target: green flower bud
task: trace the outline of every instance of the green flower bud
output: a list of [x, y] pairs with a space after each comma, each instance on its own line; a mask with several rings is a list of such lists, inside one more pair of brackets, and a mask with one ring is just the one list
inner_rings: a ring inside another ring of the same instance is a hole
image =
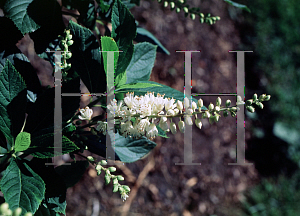
[[204, 23], [204, 18], [200, 18], [200, 22], [203, 23]]
[[12, 210], [8, 209], [5, 213], [9, 216], [12, 215]]
[[69, 40], [67, 43], [68, 46], [70, 46], [75, 42], [73, 40]]
[[234, 117], [236, 117], [237, 113], [236, 115], [236, 112], [231, 112], [231, 116]]
[[182, 4], [184, 4], [184, 0], [180, 0], [178, 1]]
[[110, 183], [110, 179], [111, 180], [109, 175], [107, 173], [104, 178], [105, 179], [105, 183], [106, 185]]
[[170, 7], [173, 9], [175, 7], [175, 3], [174, 2], [170, 2]]
[[19, 206], [17, 209], [15, 209], [12, 215], [13, 216], [19, 216], [21, 214], [22, 210]]
[[207, 111], [205, 111], [205, 114], [206, 118], [210, 118], [210, 113]]
[[220, 106], [221, 104], [221, 98], [219, 96], [216, 100], [216, 106]]
[[199, 16], [202, 18], [204, 18], [204, 14], [203, 13], [199, 13]]
[[66, 42], [66, 40], [63, 40], [60, 42], [62, 46], [65, 46]]
[[129, 186], [125, 185], [122, 186], [126, 193], [127, 191], [127, 193], [131, 191], [130, 190]]
[[228, 112], [227, 111], [223, 111], [223, 116], [226, 117], [228, 116]]
[[257, 100], [258, 97], [256, 93], [253, 95], [253, 99], [254, 101]]
[[170, 125], [170, 129], [173, 135], [174, 134], [177, 132], [176, 128], [176, 124], [173, 122], [171, 122]]
[[231, 109], [229, 109], [233, 112], [236, 112], [237, 111], [237, 107], [231, 107]]
[[111, 172], [115, 172], [116, 170], [116, 168], [114, 167], [108, 167], [108, 170]]
[[33, 216], [32, 213], [28, 212], [23, 216]]
[[202, 106], [203, 108], [203, 100], [201, 99], [198, 100], [198, 106], [200, 110]]
[[195, 14], [190, 14], [191, 19], [194, 20], [195, 20]]
[[95, 168], [97, 171], [100, 170], [101, 170], [101, 165], [99, 164], [97, 164]]
[[100, 175], [101, 173], [101, 169], [99, 170], [97, 170], [97, 175]]
[[184, 12], [187, 13], [189, 12], [187, 11], [189, 11], [187, 7], [183, 7]]
[[220, 121], [219, 120], [220, 115], [218, 114], [217, 113], [214, 117], [214, 121], [216, 122]]
[[113, 185], [118, 185], [118, 180], [119, 179], [115, 178], [113, 180]]
[[89, 162], [94, 162], [95, 161], [93, 157], [92, 156], [88, 156], [87, 158]]
[[125, 190], [124, 191], [123, 187], [120, 187], [118, 188], [120, 193], [123, 193]]
[[124, 177], [120, 175], [118, 175], [117, 178], [119, 181], [123, 181], [124, 179]]
[[164, 7], [167, 7], [168, 6], [168, 2], [166, 0], [164, 3]]
[[5, 203], [1, 204], [0, 208], [1, 212], [6, 212], [9, 208], [9, 204], [8, 203]]
[[118, 184], [117, 184], [113, 186], [113, 192], [117, 192], [119, 187], [118, 188]]
[[216, 20], [220, 20], [220, 17], [218, 16], [216, 16]]
[[72, 35], [68, 35], [67, 38], [69, 40], [73, 39], [72, 38]]
[[254, 113], [255, 112], [255, 108], [252, 106], [247, 106], [246, 108], [249, 112]]
[[229, 107], [231, 103], [230, 99], [229, 101], [228, 99], [225, 104], [227, 108], [228, 107]]
[[180, 131], [180, 132], [184, 133], [185, 129], [185, 123], [183, 121], [179, 121], [178, 123], [178, 127]]
[[253, 99], [250, 99], [246, 101], [246, 106], [248, 106], [252, 105], [253, 101]]
[[211, 111], [214, 109], [214, 106], [211, 102], [208, 108], [210, 112]]
[[176, 8], [176, 13], [179, 13], [181, 9], [180, 8]]
[[220, 111], [220, 107], [218, 106], [216, 106], [215, 109], [218, 113]]
[[271, 97], [271, 95], [267, 95], [264, 99], [264, 101], [269, 101]]
[[197, 105], [193, 100], [192, 103], [191, 107], [193, 110], [197, 109]]
[[213, 20], [211, 18], [207, 18], [208, 21], [211, 26], [213, 24]]
[[202, 126], [202, 123], [200, 119], [195, 119], [195, 124], [200, 130]]
[[258, 105], [260, 109], [263, 109], [264, 105], [260, 102], [259, 101]]
[[101, 162], [101, 165], [107, 165], [107, 161], [105, 160], [101, 160], [100, 164]]
[[66, 59], [70, 59], [72, 57], [72, 53], [70, 52], [69, 51], [66, 55]]
[[259, 100], [262, 101], [263, 101], [266, 96], [266, 94], [262, 94], [261, 96], [260, 94]]

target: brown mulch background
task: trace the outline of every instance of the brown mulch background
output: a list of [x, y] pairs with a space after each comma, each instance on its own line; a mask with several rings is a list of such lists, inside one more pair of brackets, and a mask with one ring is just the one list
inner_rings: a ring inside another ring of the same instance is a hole
[[[203, 126], [201, 130], [193, 126], [193, 162], [203, 164], [199, 166], [179, 166], [174, 163], [183, 162], [183, 133], [169, 134], [170, 139], [160, 138], [155, 139], [157, 146], [148, 157], [134, 163], [117, 166], [117, 174], [122, 174], [125, 178], [124, 184], [129, 185], [132, 190], [127, 201], [123, 203], [118, 193], [112, 193], [112, 184], [104, 185], [104, 173], [98, 176], [91, 165], [79, 183], [67, 191], [67, 216], [130, 215], [134, 216], [159, 215], [183, 216], [196, 215], [238, 215], [237, 211], [231, 212], [229, 207], [237, 207], [243, 198], [242, 192], [251, 186], [259, 182], [259, 176], [254, 166], [229, 166], [228, 163], [235, 163], [236, 154], [236, 119], [231, 117], [223, 118], [216, 124], [210, 125], [207, 120], [203, 120]], [[183, 92], [184, 82], [184, 53], [176, 53], [176, 50], [201, 50], [201, 53], [194, 53], [192, 60], [192, 75], [193, 93], [234, 93], [236, 89], [236, 54], [227, 52], [231, 50], [238, 50], [241, 40], [234, 22], [229, 16], [228, 5], [222, 1], [214, 0], [201, 3], [197, 0], [189, 1], [192, 7], [201, 7], [203, 13], [209, 12], [214, 16], [218, 15], [222, 19], [216, 24], [211, 26], [189, 18], [185, 18], [182, 12], [178, 14], [163, 6], [155, 1], [142, 1], [140, 6], [131, 10], [139, 25], [145, 28], [155, 35], [170, 52], [169, 56], [158, 52], [155, 64], [150, 80], [170, 86]], [[204, 104], [215, 103], [217, 96], [203, 96]], [[246, 121], [246, 140], [250, 138], [250, 123]], [[227, 99], [236, 100], [233, 96], [221, 96], [223, 105]]]

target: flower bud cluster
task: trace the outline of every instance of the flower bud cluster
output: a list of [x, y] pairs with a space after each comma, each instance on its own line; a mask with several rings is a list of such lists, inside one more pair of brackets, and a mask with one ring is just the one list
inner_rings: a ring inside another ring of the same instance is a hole
[[63, 80], [65, 80], [67, 75], [67, 71], [71, 68], [71, 63], [67, 63], [67, 59], [69, 59], [72, 57], [72, 53], [69, 50], [69, 46], [71, 46], [74, 42], [72, 39], [72, 35], [70, 34], [70, 30], [65, 30], [63, 36], [59, 36], [60, 42], [60, 44], [59, 45], [61, 50], [65, 52], [62, 53], [62, 63], [61, 67], [63, 70], [63, 74], [62, 72], [63, 78]]
[[189, 14], [192, 20], [195, 20], [197, 14], [199, 17], [199, 21], [202, 23], [207, 23], [211, 25], [216, 23], [216, 21], [220, 20], [220, 17], [218, 16], [212, 17], [211, 14], [204, 15], [203, 13], [199, 13], [199, 8], [189, 8], [189, 5], [186, 5], [186, 0], [179, 0], [174, 2], [165, 0], [165, 1], [160, 0], [156, 0], [160, 3], [161, 2], [163, 2], [164, 7], [166, 7], [170, 6], [171, 10], [175, 10], [177, 14], [178, 13], [181, 11], [183, 11], [186, 18]]
[[97, 172], [97, 175], [100, 175], [102, 171], [102, 169], [105, 173], [104, 179], [106, 185], [112, 182], [113, 186], [113, 192], [115, 192], [119, 191], [121, 198], [123, 201], [123, 202], [129, 197], [128, 194], [130, 191], [130, 187], [126, 185], [122, 185], [118, 182], [124, 180], [124, 177], [120, 175], [116, 175], [110, 174], [116, 171], [116, 168], [112, 166], [107, 168], [102, 167], [108, 164], [106, 160], [101, 160], [101, 161], [96, 163], [94, 158], [92, 156], [88, 156], [87, 158], [90, 163], [95, 164], [95, 168]]
[[[201, 129], [202, 123], [198, 116], [199, 113], [203, 119], [207, 118], [211, 124], [218, 122], [221, 116], [222, 111], [225, 118], [230, 114], [232, 117], [236, 117], [236, 114], [239, 109], [237, 106], [246, 104], [241, 97], [237, 95], [237, 101], [236, 106], [230, 107], [231, 101], [227, 100], [224, 107], [221, 106], [222, 102], [221, 97], [217, 97], [215, 105], [211, 102], [207, 110], [203, 105], [203, 100], [199, 99], [197, 103], [185, 97], [183, 101], [163, 97], [165, 96], [158, 93], [155, 97], [154, 93], [149, 92], [142, 96], [134, 96], [134, 92], [130, 93], [128, 92], [123, 101], [118, 102], [114, 99], [109, 106], [107, 104], [107, 108], [115, 117], [115, 118], [120, 120], [119, 133], [123, 136], [138, 139], [145, 135], [149, 139], [154, 139], [158, 134], [158, 130], [159, 128], [166, 132], [171, 131], [174, 135], [177, 131], [176, 123], [172, 122], [172, 118], [179, 117], [178, 128], [180, 132], [184, 133], [186, 125], [193, 125], [193, 118], [195, 118], [195, 125]], [[263, 107], [261, 101], [266, 101], [270, 99], [270, 96], [262, 95], [260, 99], [256, 99], [255, 102], [258, 106]], [[105, 133], [107, 126], [107, 122], [98, 122], [99, 123], [97, 130]], [[247, 110], [249, 110], [249, 103], [249, 99], [246, 103]], [[170, 118], [170, 124], [168, 121]]]
[[[22, 209], [19, 207], [13, 211], [10, 209], [9, 208], [9, 204], [5, 202], [6, 203], [2, 203], [0, 207], [0, 215], [3, 216], [20, 216], [22, 212]], [[32, 216], [32, 213], [28, 212], [23, 216]]]
[[271, 97], [271, 95], [269, 95], [263, 94], [259, 96], [259, 99], [257, 95], [258, 94], [254, 94], [252, 98], [252, 99], [247, 100], [245, 104], [246, 105], [246, 109], [250, 112], [252, 113], [255, 112], [255, 107], [254, 109], [253, 104], [257, 105], [260, 109], [263, 109], [264, 106], [262, 102], [265, 101], [269, 101]]

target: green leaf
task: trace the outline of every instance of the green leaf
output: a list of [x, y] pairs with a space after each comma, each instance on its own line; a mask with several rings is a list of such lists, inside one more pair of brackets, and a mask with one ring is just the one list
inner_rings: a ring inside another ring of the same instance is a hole
[[22, 33], [23, 35], [27, 33], [33, 32], [39, 28], [40, 26], [31, 18], [27, 12], [28, 7], [33, 0], [24, 0], [20, 1], [12, 0], [7, 0], [4, 6], [4, 12], [5, 16], [9, 17], [15, 24]]
[[70, 48], [72, 53], [72, 57], [70, 61], [75, 72], [77, 72], [84, 83], [87, 87], [90, 93], [104, 93], [106, 90], [106, 77], [103, 65], [101, 65], [101, 57], [100, 48], [98, 43], [93, 33], [87, 28], [81, 26], [70, 20], [69, 27], [73, 36], [74, 44]]
[[[65, 214], [66, 204], [67, 206], [66, 200], [65, 200], [62, 202], [60, 202], [60, 197], [52, 197], [47, 199], [47, 202], [49, 206], [54, 206], [56, 207], [52, 207], [51, 210], [64, 214]], [[67, 166], [69, 165], [64, 165]]]
[[251, 13], [251, 10], [245, 5], [234, 2], [230, 0], [224, 0], [224, 1], [233, 6], [247, 11], [250, 13]]
[[[119, 51], [118, 47], [116, 43], [113, 38], [104, 36], [102, 36], [101, 39], [101, 47], [103, 52], [102, 57], [103, 55], [103, 60], [104, 68], [107, 75], [107, 63], [108, 65], [107, 58], [107, 52], [104, 51]], [[119, 52], [114, 52], [114, 69], [116, 69], [117, 64], [119, 56]]]
[[38, 209], [34, 215], [35, 216], [60, 216], [60, 214], [54, 211], [53, 210], [46, 207], [42, 204], [41, 204]]
[[126, 93], [131, 90], [132, 91], [140, 91], [139, 89], [145, 88], [149, 88], [154, 87], [154, 88], [161, 87], [161, 85], [157, 83], [156, 85], [154, 82], [149, 83], [149, 80], [148, 82], [144, 81], [138, 81], [140, 82], [129, 83], [131, 84], [126, 84], [122, 85], [115, 90], [115, 92], [119, 92], [122, 93], [120, 92]]
[[160, 42], [154, 35], [147, 30], [141, 27], [137, 27], [137, 34], [135, 39], [134, 40], [138, 42], [148, 42], [154, 45], [157, 45], [158, 47], [158, 51], [160, 51], [160, 50], [168, 55], [170, 55], [170, 53]]
[[134, 47], [134, 53], [130, 63], [127, 68], [126, 71], [127, 80], [126, 83], [131, 83], [135, 81], [147, 81], [150, 79], [150, 75], [155, 62], [156, 54], [156, 46], [146, 42], [142, 42], [144, 43], [135, 44]]
[[24, 152], [24, 153], [33, 155], [34, 157], [41, 158], [49, 158], [69, 153], [79, 149], [74, 143], [65, 136], [62, 136], [62, 147], [60, 148], [55, 148], [54, 145], [54, 135], [53, 133], [50, 133], [42, 135], [32, 138], [30, 147]]
[[[122, 86], [118, 89], [115, 90], [116, 93], [122, 92], [123, 93], [132, 92], [132, 90], [136, 96], [144, 95], [148, 92], [152, 92], [161, 94], [161, 95], [165, 94], [165, 98], [174, 98], [174, 99], [183, 101], [184, 99], [184, 93], [183, 93], [168, 86], [158, 83], [151, 81], [139, 81], [134, 84], [127, 84]], [[199, 101], [194, 98], [192, 98], [193, 101], [197, 103]]]
[[[114, 133], [115, 139], [115, 145], [112, 147], [115, 147], [115, 151], [118, 156], [122, 162], [124, 162], [129, 163], [134, 162], [140, 159], [150, 152], [156, 145], [156, 143], [151, 141], [145, 137], [143, 137], [140, 139], [132, 139], [128, 137], [126, 138], [122, 136], [118, 133], [116, 133], [115, 135]], [[108, 132], [111, 137], [112, 133], [113, 132]]]
[[162, 130], [159, 126], [160, 125], [156, 125], [156, 127], [158, 130], [158, 136], [160, 136], [164, 138], [169, 138], [166, 134], [166, 132]]
[[82, 177], [85, 172], [86, 168], [89, 166], [89, 162], [85, 160], [83, 161], [81, 161], [71, 162], [71, 165], [62, 165], [55, 168], [55, 170], [63, 179], [65, 183], [67, 188], [70, 187], [74, 186]]
[[15, 152], [20, 152], [26, 150], [30, 145], [30, 133], [24, 132], [22, 132], [18, 134], [15, 141], [15, 146], [14, 148]]
[[44, 197], [45, 191], [45, 185], [41, 177], [34, 172], [27, 164], [20, 161], [15, 161], [18, 159], [13, 158], [4, 173], [0, 183], [1, 191], [3, 192], [5, 200], [9, 205], [10, 209], [14, 210], [18, 207], [22, 208], [22, 216], [27, 212], [35, 213]]
[[136, 34], [136, 26], [134, 17], [132, 15], [128, 9], [120, 0], [116, 0], [113, 6], [111, 22], [112, 22], [112, 30], [111, 35], [115, 40], [117, 44], [120, 51], [122, 51], [119, 56], [119, 59], [116, 71], [115, 72], [116, 78], [120, 73], [124, 72], [129, 64], [133, 54], [133, 51], [134, 47], [132, 41], [135, 38]]
[[13, 141], [12, 142], [13, 137], [11, 131], [11, 121], [9, 117], [7, 108], [8, 106], [12, 101], [20, 92], [26, 88], [26, 86], [22, 78], [18, 72], [16, 70], [9, 60], [7, 60], [5, 65], [0, 75], [0, 129], [8, 140], [11, 145], [12, 145]]

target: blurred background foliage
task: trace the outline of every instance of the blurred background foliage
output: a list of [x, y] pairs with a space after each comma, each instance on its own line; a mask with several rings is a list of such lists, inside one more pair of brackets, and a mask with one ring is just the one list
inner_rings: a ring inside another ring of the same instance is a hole
[[[266, 93], [273, 95], [271, 101], [264, 109], [264, 113], [258, 111], [257, 114], [248, 115], [254, 126], [252, 132], [255, 138], [248, 142], [249, 159], [255, 161], [256, 167], [262, 176], [266, 176], [262, 180], [260, 184], [250, 189], [244, 194], [246, 198], [242, 205], [241, 215], [258, 215], [262, 216], [267, 215], [273, 216], [286, 215], [300, 215], [300, 193], [299, 189], [300, 175], [299, 171], [300, 161], [300, 120], [300, 105], [300, 28], [300, 5], [298, 0], [263, 0], [243, 2], [251, 9], [251, 14], [242, 13], [244, 18], [238, 19], [240, 11], [230, 8], [229, 11], [230, 16], [234, 19], [239, 27], [243, 43], [241, 46], [242, 50], [254, 50], [253, 56], [247, 55], [246, 61], [250, 59], [246, 64], [246, 94], [250, 95], [264, 88]], [[263, 169], [258, 168], [264, 159]], [[278, 172], [271, 172], [272, 168], [277, 169]], [[262, 154], [255, 154], [255, 152], [262, 152]]]

